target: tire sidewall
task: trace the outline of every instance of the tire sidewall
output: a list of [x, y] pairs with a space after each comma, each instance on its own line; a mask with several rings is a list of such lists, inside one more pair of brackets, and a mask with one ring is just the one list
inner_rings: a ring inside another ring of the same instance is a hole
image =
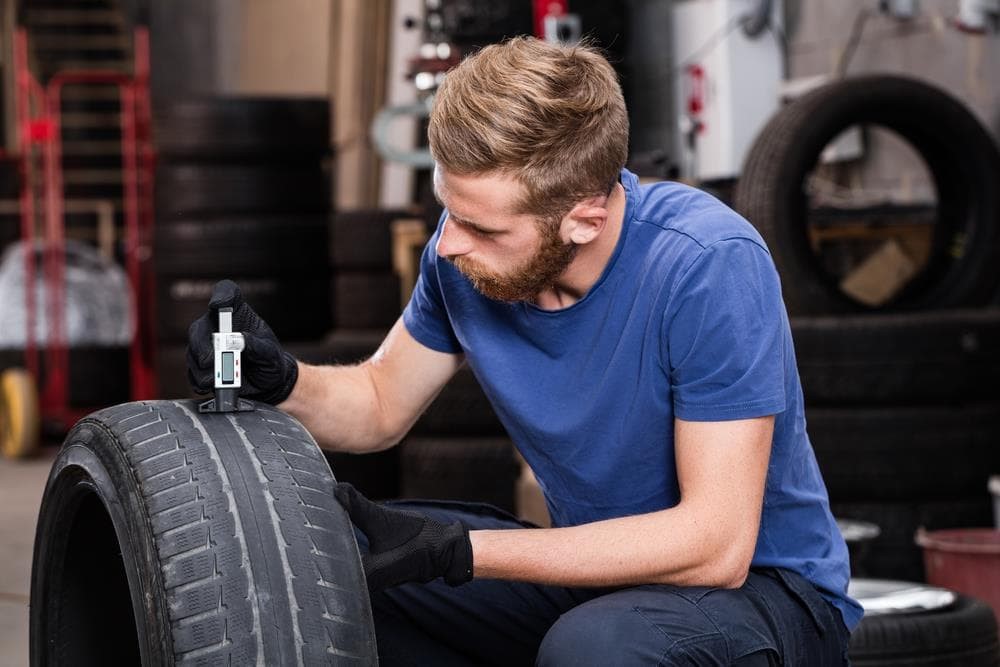
[[[780, 112], [764, 127], [751, 149], [737, 191], [735, 205], [759, 227], [772, 251], [790, 291], [785, 297], [797, 314], [899, 309], [984, 303], [995, 288], [995, 278], [984, 276], [998, 257], [992, 223], [1000, 207], [1000, 201], [988, 184], [989, 174], [1000, 170], [1000, 156], [989, 134], [964, 106], [947, 93], [918, 80], [888, 75], [870, 75], [832, 83], [803, 96]], [[938, 196], [938, 223], [947, 218], [948, 226], [935, 229], [934, 250], [927, 266], [891, 302], [875, 308], [856, 302], [840, 291], [836, 280], [820, 268], [811, 250], [804, 218], [807, 204], [802, 185], [815, 166], [823, 148], [843, 131], [859, 124], [873, 126], [899, 134], [923, 160]], [[976, 148], [971, 164], [961, 163], [949, 169], [941, 163], [970, 145]], [[963, 260], [951, 261], [947, 247], [963, 238]], [[958, 217], [944, 214], [954, 209], [962, 213]]]
[[37, 527], [32, 572], [30, 626], [31, 665], [36, 666], [50, 664], [48, 628], [58, 612], [57, 597], [50, 593], [60, 588], [62, 563], [73, 523], [81, 501], [89, 494], [96, 494], [110, 517], [120, 549], [127, 578], [143, 664], [173, 664], [169, 619], [165, 596], [156, 593], [164, 589], [158, 557], [137, 483], [120, 448], [112, 446], [96, 446], [103, 432], [107, 443], [116, 442], [113, 435], [94, 424], [83, 423], [73, 429], [55, 461], [46, 486]]

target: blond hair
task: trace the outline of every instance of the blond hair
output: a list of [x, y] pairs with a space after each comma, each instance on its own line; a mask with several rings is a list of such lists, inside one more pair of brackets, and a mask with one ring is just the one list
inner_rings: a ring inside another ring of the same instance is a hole
[[569, 46], [552, 44], [528, 37], [520, 37], [485, 47], [448, 72], [437, 93], [429, 123], [429, 145], [434, 160], [446, 171], [464, 175], [502, 173], [512, 176], [524, 187], [524, 197], [517, 204], [518, 212], [560, 218], [583, 198], [609, 193], [626, 161], [628, 144], [628, 120], [622, 92], [614, 69], [596, 49], [586, 45]]

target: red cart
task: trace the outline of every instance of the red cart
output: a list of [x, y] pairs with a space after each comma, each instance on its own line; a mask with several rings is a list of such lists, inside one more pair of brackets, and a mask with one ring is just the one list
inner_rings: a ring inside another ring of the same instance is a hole
[[[94, 407], [78, 408], [69, 406], [69, 358], [65, 319], [65, 232], [61, 129], [61, 94], [64, 86], [72, 84], [116, 85], [120, 94], [124, 224], [125, 232], [124, 261], [130, 288], [130, 313], [134, 328], [129, 351], [131, 400], [153, 399], [156, 389], [154, 357], [152, 243], [153, 208], [152, 203], [153, 159], [149, 89], [149, 30], [139, 27], [134, 32], [135, 67], [132, 76], [116, 71], [82, 70], [57, 72], [42, 86], [28, 67], [28, 38], [24, 28], [15, 33], [13, 62], [16, 79], [16, 108], [22, 181], [20, 201], [21, 233], [26, 249], [24, 256], [26, 324], [25, 369], [7, 369], [0, 377], [0, 453], [8, 457], [25, 457], [37, 447], [42, 424], [48, 430], [64, 432]], [[48, 329], [44, 346], [35, 341], [35, 322], [38, 306], [35, 297], [36, 258], [33, 249], [38, 240], [42, 242], [42, 273]], [[36, 180], [41, 186], [42, 196], [36, 201]]]

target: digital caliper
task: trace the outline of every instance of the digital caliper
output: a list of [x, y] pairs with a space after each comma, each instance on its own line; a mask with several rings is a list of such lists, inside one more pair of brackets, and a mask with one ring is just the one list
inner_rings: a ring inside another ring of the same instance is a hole
[[232, 330], [232, 307], [218, 309], [218, 332], [213, 333], [214, 365], [214, 398], [199, 404], [199, 412], [230, 412], [249, 411], [254, 409], [253, 403], [239, 398], [242, 374], [241, 363], [241, 354], [245, 344], [243, 334]]

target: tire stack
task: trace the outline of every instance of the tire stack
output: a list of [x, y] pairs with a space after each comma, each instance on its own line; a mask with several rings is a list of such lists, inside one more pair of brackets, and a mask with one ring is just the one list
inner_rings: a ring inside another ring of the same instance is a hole
[[[1000, 281], [1000, 154], [992, 137], [961, 103], [925, 83], [893, 76], [869, 76], [839, 81], [807, 94], [783, 108], [762, 131], [748, 155], [733, 206], [762, 232], [781, 275], [804, 392], [808, 432], [826, 481], [834, 514], [839, 518], [874, 522], [882, 532], [851, 565], [855, 576], [924, 581], [923, 555], [914, 542], [915, 530], [992, 525], [987, 478], [1000, 470], [1000, 309], [989, 305]], [[866, 306], [849, 298], [829, 276], [809, 245], [806, 182], [824, 147], [842, 132], [855, 124], [882, 126], [904, 138], [923, 158], [939, 196], [929, 261], [906, 286], [882, 306]]]
[[[422, 415], [399, 447], [371, 455], [326, 454], [338, 479], [350, 481], [369, 496], [377, 498], [402, 497], [486, 502], [511, 512], [514, 508], [514, 487], [519, 470], [512, 445], [472, 373], [463, 367]], [[368, 357], [378, 348], [386, 332], [401, 315], [400, 280], [392, 268], [392, 221], [413, 216], [405, 211], [379, 210], [339, 211], [332, 220], [330, 257], [333, 270], [333, 306], [336, 329], [327, 340], [321, 362], [352, 363]]]
[[331, 288], [334, 324], [337, 329], [353, 330], [388, 330], [401, 314], [400, 280], [394, 271], [392, 253], [392, 224], [395, 220], [412, 216], [405, 211], [387, 210], [351, 210], [337, 212], [333, 217], [331, 226], [330, 261], [332, 269]]
[[330, 157], [330, 109], [327, 99], [295, 98], [246, 98], [230, 97], [178, 101], [165, 106], [156, 113], [156, 135], [160, 161], [157, 168], [155, 258], [157, 281], [159, 340], [165, 344], [184, 345], [189, 324], [205, 311], [214, 283], [225, 277], [238, 282], [246, 299], [284, 342], [320, 340], [331, 328], [329, 269], [327, 257], [330, 192], [327, 164]]
[[520, 467], [515, 448], [496, 416], [487, 398], [470, 370], [463, 366], [446, 386], [415, 425], [401, 447], [401, 494], [408, 498], [438, 499], [485, 502], [511, 513], [516, 511], [515, 496]]

